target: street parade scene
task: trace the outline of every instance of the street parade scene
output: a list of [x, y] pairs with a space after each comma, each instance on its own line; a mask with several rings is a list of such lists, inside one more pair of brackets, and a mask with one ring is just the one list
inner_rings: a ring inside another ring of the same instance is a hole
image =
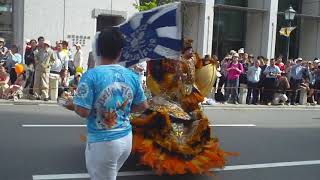
[[197, 180], [316, 180], [320, 179], [320, 50], [319, 11], [320, 1], [308, 0], [106, 0], [86, 1], [82, 0], [0, 0], [0, 138], [2, 142], [0, 146], [0, 180], [53, 180], [64, 179], [95, 180], [176, 179]]

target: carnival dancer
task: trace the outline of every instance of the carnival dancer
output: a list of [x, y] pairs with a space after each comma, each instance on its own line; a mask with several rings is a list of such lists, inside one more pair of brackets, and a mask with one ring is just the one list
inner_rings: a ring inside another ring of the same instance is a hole
[[109, 28], [98, 34], [95, 44], [97, 47], [95, 52], [102, 56], [95, 59], [100, 59], [100, 65], [86, 72], [82, 77], [79, 84], [73, 101], [69, 100], [65, 106], [69, 109], [74, 111], [80, 116], [87, 119], [87, 124], [88, 130], [86, 153], [85, 153], [87, 169], [92, 180], [115, 180], [119, 170], [128, 157], [131, 151], [132, 141], [132, 128], [129, 119], [129, 114], [132, 112], [144, 111], [148, 106], [142, 87], [137, 75], [132, 71], [117, 64], [119, 58], [123, 47], [123, 37], [117, 28]]

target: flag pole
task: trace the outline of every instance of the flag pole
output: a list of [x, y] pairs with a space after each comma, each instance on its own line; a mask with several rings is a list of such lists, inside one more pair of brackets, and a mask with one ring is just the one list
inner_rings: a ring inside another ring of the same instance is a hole
[[[290, 48], [290, 33], [288, 33], [287, 40], [287, 56], [286, 60], [288, 63], [289, 58]], [[291, 27], [291, 22], [289, 19], [289, 25], [288, 29], [292, 28]]]

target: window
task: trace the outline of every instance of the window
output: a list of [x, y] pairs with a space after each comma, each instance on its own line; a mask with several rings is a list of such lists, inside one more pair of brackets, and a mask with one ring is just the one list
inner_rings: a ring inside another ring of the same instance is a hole
[[12, 44], [13, 40], [13, 27], [12, 18], [13, 20], [12, 13], [13, 12], [12, 9], [13, 9], [12, 4], [12, 0], [0, 0], [0, 37], [1, 37], [5, 38], [6, 42], [6, 46], [10, 46]]

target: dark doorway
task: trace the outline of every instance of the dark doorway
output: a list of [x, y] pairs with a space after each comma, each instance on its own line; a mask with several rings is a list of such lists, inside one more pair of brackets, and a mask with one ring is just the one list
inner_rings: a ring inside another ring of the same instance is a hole
[[97, 31], [100, 31], [108, 27], [116, 26], [120, 24], [126, 20], [124, 18], [120, 16], [104, 15], [99, 15], [97, 18]]

